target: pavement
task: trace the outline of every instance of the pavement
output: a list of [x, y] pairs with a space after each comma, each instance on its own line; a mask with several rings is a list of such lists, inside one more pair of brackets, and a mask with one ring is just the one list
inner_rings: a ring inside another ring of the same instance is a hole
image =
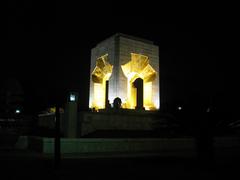
[[239, 157], [219, 157], [213, 162], [206, 162], [200, 163], [198, 159], [190, 157], [164, 157], [154, 153], [126, 154], [112, 154], [107, 156], [103, 154], [72, 154], [67, 156], [63, 156], [59, 166], [55, 166], [53, 156], [47, 156], [37, 153], [29, 151], [22, 151], [11, 149], [0, 149], [0, 162], [1, 168], [0, 179], [32, 179], [36, 180], [41, 179], [85, 179], [83, 180], [92, 179], [112, 179], [116, 180], [121, 179], [137, 179], [141, 178], [146, 179], [177, 179], [181, 178], [194, 180], [199, 179], [203, 180], [207, 178], [216, 179], [222, 178], [227, 179], [240, 179], [239, 172]]

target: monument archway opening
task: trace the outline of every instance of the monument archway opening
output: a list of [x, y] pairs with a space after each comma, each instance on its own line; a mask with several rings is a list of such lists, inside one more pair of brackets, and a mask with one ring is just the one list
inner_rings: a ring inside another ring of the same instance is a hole
[[143, 102], [144, 99], [142, 98], [144, 97], [143, 94], [144, 96], [143, 89], [144, 91], [143, 86], [143, 79], [139, 78], [137, 78], [133, 83], [133, 85], [136, 89], [136, 98], [135, 96], [136, 100], [135, 99], [136, 103], [136, 108], [134, 108], [140, 110], [144, 109]]
[[149, 63], [149, 58], [146, 56], [140, 54], [132, 53], [131, 54], [131, 60], [127, 63], [121, 66], [124, 74], [127, 79], [127, 100], [126, 105], [125, 103], [126, 108], [133, 109], [135, 109], [137, 105], [136, 102], [137, 93], [137, 89], [133, 86], [133, 84], [138, 78], [142, 79], [143, 83], [143, 93], [142, 91], [143, 97], [143, 105], [144, 109], [149, 110], [157, 108], [154, 106], [153, 99], [153, 88], [152, 83], [156, 78], [157, 73], [156, 72]]
[[92, 108], [98, 109], [102, 109], [106, 108], [106, 105], [108, 101], [108, 80], [110, 79], [112, 72], [113, 66], [109, 63], [107, 59], [108, 55], [107, 54], [103, 56], [99, 57], [96, 62], [96, 66], [94, 69], [92, 73], [93, 89], [93, 97]]

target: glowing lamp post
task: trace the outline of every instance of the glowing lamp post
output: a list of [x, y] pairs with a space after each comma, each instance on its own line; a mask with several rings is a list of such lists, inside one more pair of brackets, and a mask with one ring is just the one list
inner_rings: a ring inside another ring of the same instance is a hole
[[16, 109], [15, 112], [16, 114], [20, 114], [21, 112], [21, 110], [20, 109]]

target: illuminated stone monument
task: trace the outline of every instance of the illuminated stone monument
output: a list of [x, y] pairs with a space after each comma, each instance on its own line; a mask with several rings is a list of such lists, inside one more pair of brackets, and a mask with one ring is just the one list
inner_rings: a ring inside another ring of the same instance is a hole
[[[116, 97], [120, 98], [122, 103], [120, 108], [131, 109], [138, 109], [137, 104], [137, 100], [141, 104], [139, 99], [136, 97], [143, 97], [142, 105], [145, 110], [156, 110], [160, 108], [159, 72], [159, 55], [158, 46], [154, 45], [153, 42], [146, 40], [122, 34], [115, 34], [115, 35], [99, 43], [96, 47], [92, 49], [91, 54], [90, 84], [89, 108], [105, 109], [110, 102], [111, 105]], [[143, 81], [143, 86], [142, 90], [137, 89], [135, 81], [140, 79]], [[140, 92], [143, 94], [136, 94]]]

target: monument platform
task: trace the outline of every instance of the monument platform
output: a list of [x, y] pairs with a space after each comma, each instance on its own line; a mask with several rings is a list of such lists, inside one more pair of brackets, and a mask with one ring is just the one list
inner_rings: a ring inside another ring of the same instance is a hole
[[[191, 137], [185, 137], [183, 138], [61, 138], [61, 154], [66, 157], [68, 155], [75, 157], [95, 157], [96, 154], [100, 157], [112, 156], [121, 156], [141, 155], [141, 154], [145, 156], [148, 155], [170, 157], [196, 157], [197, 153], [196, 144], [195, 139]], [[32, 152], [36, 152], [40, 153], [44, 155], [48, 155], [52, 156], [54, 153], [54, 138], [39, 137], [21, 136], [18, 140], [15, 146], [16, 149], [29, 150]], [[227, 157], [233, 155], [239, 158], [239, 137], [215, 137], [213, 146], [216, 156], [223, 157]]]
[[[92, 137], [97, 137], [112, 138], [116, 137], [120, 138], [145, 137], [163, 137], [165, 133], [164, 132], [168, 132], [169, 128], [173, 129], [175, 125], [169, 120], [173, 118], [164, 113], [160, 113], [156, 111], [133, 110], [127, 109], [117, 109], [119, 110], [111, 109], [105, 110], [99, 110], [99, 112], [94, 112], [88, 111], [71, 113], [77, 115], [73, 116], [77, 118], [74, 122], [75, 122], [70, 130], [68, 123], [73, 118], [69, 118], [65, 113], [60, 113], [61, 134], [63, 134], [63, 137], [69, 137], [67, 131], [72, 131], [76, 132], [76, 136], [69, 138]], [[41, 128], [50, 129], [48, 130], [54, 131], [55, 125], [55, 114], [48, 114], [39, 116], [38, 125]]]
[[[152, 154], [161, 153], [164, 155], [173, 153], [172, 155], [177, 152], [184, 152], [187, 156], [187, 152], [191, 153], [191, 157], [195, 154], [194, 139], [192, 138], [181, 138], [183, 139], [177, 138], [61, 138], [61, 154], [106, 154], [130, 154], [137, 153]], [[28, 149], [32, 151], [50, 155], [54, 153], [54, 138], [38, 137], [33, 137], [23, 136], [19, 138], [19, 139], [16, 145], [17, 149]]]
[[81, 123], [81, 136], [84, 136], [88, 134], [92, 133], [96, 131], [148, 131], [152, 131], [157, 128], [157, 124], [159, 124], [159, 121], [163, 121], [163, 119], [159, 119], [158, 115], [156, 111], [144, 111], [138, 110], [140, 111], [125, 109], [120, 109], [118, 110], [111, 109], [107, 110], [101, 110], [98, 112], [84, 112], [80, 118]]

